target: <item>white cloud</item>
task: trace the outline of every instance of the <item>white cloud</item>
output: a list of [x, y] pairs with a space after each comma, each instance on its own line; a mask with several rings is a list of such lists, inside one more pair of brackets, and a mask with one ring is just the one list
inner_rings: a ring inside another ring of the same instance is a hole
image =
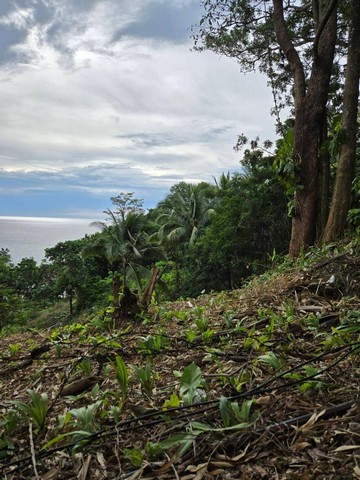
[[[144, 7], [150, 5], [144, 1], [94, 1], [80, 12], [85, 3], [52, 1], [56, 15], [45, 24], [36, 23], [34, 9], [19, 10], [2, 20], [21, 28], [29, 28], [25, 42], [12, 47], [13, 52], [28, 58], [28, 62], [10, 70], [7, 65], [0, 69], [0, 112], [2, 119], [0, 126], [1, 167], [9, 171], [57, 172], [61, 176], [73, 172], [79, 182], [76, 188], [97, 194], [102, 186], [89, 184], [88, 171], [91, 167], [92, 178], [105, 185], [103, 191], [118, 191], [118, 182], [125, 178], [146, 190], [153, 183], [169, 187], [180, 179], [207, 180], [221, 172], [238, 168], [239, 156], [232, 151], [238, 134], [243, 132], [250, 138], [259, 134], [264, 138], [273, 137], [273, 122], [268, 113], [271, 105], [270, 93], [265, 87], [265, 80], [257, 75], [242, 76], [235, 62], [206, 51], [202, 54], [190, 52], [191, 42], [174, 44], [169, 40], [120, 36], [116, 42], [111, 43], [114, 34], [140, 17]], [[192, 0], [171, 0], [179, 7], [192, 4]], [[110, 165], [113, 173], [108, 178]], [[154, 5], [160, 0], [152, 0]]]
[[14, 27], [18, 29], [23, 29], [27, 27], [29, 21], [33, 21], [34, 17], [32, 8], [27, 8], [19, 9], [21, 8], [16, 8], [10, 12], [2, 17], [0, 17], [0, 25], [5, 25], [9, 27]]

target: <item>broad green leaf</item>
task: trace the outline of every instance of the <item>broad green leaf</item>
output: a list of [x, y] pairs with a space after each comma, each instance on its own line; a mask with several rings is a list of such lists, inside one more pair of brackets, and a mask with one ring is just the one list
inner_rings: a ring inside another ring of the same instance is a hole
[[196, 390], [199, 386], [206, 387], [206, 383], [202, 375], [200, 368], [196, 364], [192, 363], [187, 366], [184, 370], [180, 380], [180, 395], [183, 397], [185, 393], [189, 392], [193, 395]]

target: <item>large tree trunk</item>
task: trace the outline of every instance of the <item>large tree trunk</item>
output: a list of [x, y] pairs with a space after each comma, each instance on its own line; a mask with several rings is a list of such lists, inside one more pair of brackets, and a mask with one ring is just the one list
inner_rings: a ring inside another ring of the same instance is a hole
[[289, 252], [291, 256], [298, 256], [302, 249], [315, 243], [318, 199], [319, 156], [321, 133], [328, 95], [331, 73], [334, 59], [336, 36], [337, 0], [320, 0], [317, 4], [317, 31], [314, 41], [313, 64], [310, 79], [306, 82], [304, 72], [304, 68], [298, 53], [289, 35], [283, 12], [283, 0], [273, 0], [274, 10], [274, 26], [278, 42], [289, 63], [294, 80], [295, 118], [294, 133], [294, 161], [299, 177], [299, 186], [296, 191], [295, 198], [295, 212], [292, 223], [292, 231]]
[[330, 155], [327, 148], [324, 148], [328, 135], [327, 125], [327, 113], [323, 120], [323, 126], [321, 134], [320, 145], [321, 145], [320, 150], [319, 189], [319, 202], [318, 223], [316, 240], [319, 241], [324, 231], [327, 221], [329, 213], [330, 189]]
[[318, 107], [312, 103], [308, 93], [303, 100], [302, 104], [301, 113], [295, 120], [294, 135], [294, 159], [299, 175], [299, 179], [300, 187], [297, 189], [295, 197], [295, 211], [292, 223], [292, 228], [290, 246], [289, 252], [291, 256], [297, 256], [304, 247], [312, 244], [315, 240], [317, 214], [318, 184], [318, 154], [320, 134], [319, 125], [317, 119], [317, 113]]
[[343, 103], [342, 126], [345, 132], [345, 140], [341, 147], [340, 156], [337, 171], [330, 213], [323, 237], [323, 241], [326, 243], [330, 242], [342, 234], [345, 226], [347, 215], [351, 202], [352, 183], [355, 175], [357, 122], [359, 90], [360, 70], [360, 5], [359, 0], [352, 0], [351, 4], [348, 57], [343, 97]]

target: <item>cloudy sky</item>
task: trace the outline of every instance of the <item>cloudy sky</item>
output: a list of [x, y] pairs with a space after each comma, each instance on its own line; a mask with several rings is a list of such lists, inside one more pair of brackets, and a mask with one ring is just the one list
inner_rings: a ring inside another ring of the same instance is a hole
[[190, 182], [209, 181], [223, 172], [239, 170], [240, 154], [233, 151], [238, 134], [243, 133], [250, 138], [260, 135], [262, 139], [274, 137], [273, 120], [270, 116], [271, 94], [264, 78], [254, 74], [242, 75], [236, 62], [209, 52], [193, 53], [190, 27], [200, 21], [202, 8], [199, 0], [0, 0], [0, 215], [101, 218], [103, 210], [111, 206], [110, 197], [123, 192], [134, 192], [150, 208], [163, 198], [173, 184], [183, 180]]

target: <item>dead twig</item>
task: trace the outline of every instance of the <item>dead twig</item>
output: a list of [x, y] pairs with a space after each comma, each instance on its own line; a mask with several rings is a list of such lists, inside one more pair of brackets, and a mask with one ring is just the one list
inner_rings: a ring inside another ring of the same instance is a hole
[[32, 463], [36, 480], [40, 480], [40, 478], [37, 470], [36, 457], [34, 443], [33, 439], [32, 422], [29, 422], [29, 432], [30, 446]]

